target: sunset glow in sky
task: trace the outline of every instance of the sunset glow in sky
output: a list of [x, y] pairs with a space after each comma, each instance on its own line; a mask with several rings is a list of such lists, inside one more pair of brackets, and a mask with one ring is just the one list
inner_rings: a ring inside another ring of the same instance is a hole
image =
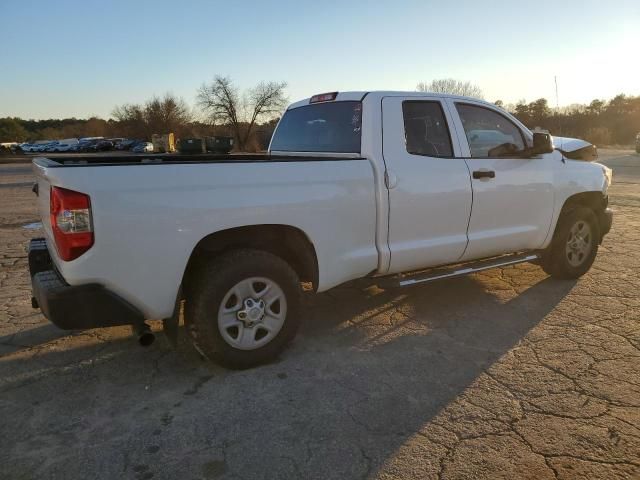
[[472, 81], [483, 89], [487, 100], [509, 103], [546, 97], [555, 106], [554, 76], [558, 77], [560, 105], [589, 102], [595, 98], [610, 98], [619, 93], [640, 96], [640, 0], [594, 1], [590, 0], [540, 1], [449, 2], [435, 1], [253, 1], [236, 2], [196, 1], [47, 1], [1, 0], [0, 57], [0, 115], [28, 118], [108, 116], [116, 104], [142, 102], [155, 94], [174, 93], [193, 105], [197, 88], [216, 74], [229, 75], [242, 87], [249, 87], [262, 80], [283, 80], [288, 82], [287, 94], [292, 101], [330, 90], [413, 90], [418, 82], [447, 77]]

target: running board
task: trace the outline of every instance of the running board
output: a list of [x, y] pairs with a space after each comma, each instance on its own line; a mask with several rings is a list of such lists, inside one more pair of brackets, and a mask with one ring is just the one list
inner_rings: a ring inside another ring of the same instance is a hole
[[509, 266], [521, 263], [532, 262], [540, 258], [540, 254], [528, 252], [503, 256], [456, 265], [449, 268], [440, 268], [417, 272], [411, 275], [402, 275], [385, 279], [377, 284], [381, 287], [408, 287], [413, 285], [462, 276], [490, 269]]

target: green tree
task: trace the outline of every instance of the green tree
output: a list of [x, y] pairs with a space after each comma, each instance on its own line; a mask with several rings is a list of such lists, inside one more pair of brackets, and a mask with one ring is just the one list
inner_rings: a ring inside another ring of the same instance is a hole
[[174, 133], [179, 136], [187, 134], [191, 131], [191, 126], [193, 119], [190, 109], [183, 99], [168, 93], [163, 97], [151, 97], [144, 105], [132, 104], [125, 104], [114, 108], [112, 115], [116, 121], [114, 127], [120, 131], [120, 135], [126, 135], [134, 138], [149, 139], [153, 133]]
[[524, 100], [520, 100], [515, 106], [513, 112], [520, 121], [526, 125], [530, 125], [531, 115], [530, 116], [529, 106]]
[[23, 127], [18, 119], [6, 117], [8, 118], [0, 118], [0, 142], [22, 142], [28, 139], [30, 133]]
[[530, 103], [528, 108], [530, 117], [530, 123], [534, 126], [543, 126], [547, 123], [549, 118], [551, 115], [551, 111], [548, 105], [548, 101], [544, 98], [540, 98]]
[[599, 115], [604, 111], [606, 103], [603, 100], [595, 99], [589, 104], [586, 109], [591, 115]]
[[155, 97], [146, 102], [143, 113], [148, 128], [151, 133], [165, 133], [174, 132], [180, 137], [188, 127], [192, 120], [191, 112], [183, 99], [174, 96], [170, 94], [166, 94], [163, 98]]

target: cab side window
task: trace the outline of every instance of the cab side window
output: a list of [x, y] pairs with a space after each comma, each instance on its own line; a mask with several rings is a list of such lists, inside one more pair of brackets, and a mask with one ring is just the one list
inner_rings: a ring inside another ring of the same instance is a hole
[[520, 129], [506, 117], [488, 108], [468, 104], [456, 103], [456, 108], [462, 122], [472, 157], [486, 158], [491, 157], [507, 157], [525, 150], [525, 143], [523, 135]]
[[453, 152], [450, 134], [440, 102], [434, 101], [403, 101], [403, 113], [406, 145], [407, 153], [435, 157], [453, 157]]

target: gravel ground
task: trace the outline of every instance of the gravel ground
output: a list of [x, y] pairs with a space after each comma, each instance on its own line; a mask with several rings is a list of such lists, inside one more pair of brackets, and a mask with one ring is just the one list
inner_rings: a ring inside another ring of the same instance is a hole
[[245, 371], [228, 371], [204, 361], [185, 341], [174, 351], [160, 332], [154, 346], [141, 349], [125, 327], [69, 333], [57, 329], [31, 308], [25, 243], [40, 232], [22, 226], [38, 221], [29, 184], [32, 180], [26, 165], [0, 165], [0, 478], [112, 479], [394, 478], [562, 478], [640, 478], [640, 158], [626, 151], [601, 152], [615, 172], [610, 201], [615, 210], [614, 224], [590, 273], [578, 281], [552, 281], [535, 265], [521, 265], [403, 291], [386, 291], [356, 283], [307, 299], [306, 317], [299, 337], [277, 363]]

